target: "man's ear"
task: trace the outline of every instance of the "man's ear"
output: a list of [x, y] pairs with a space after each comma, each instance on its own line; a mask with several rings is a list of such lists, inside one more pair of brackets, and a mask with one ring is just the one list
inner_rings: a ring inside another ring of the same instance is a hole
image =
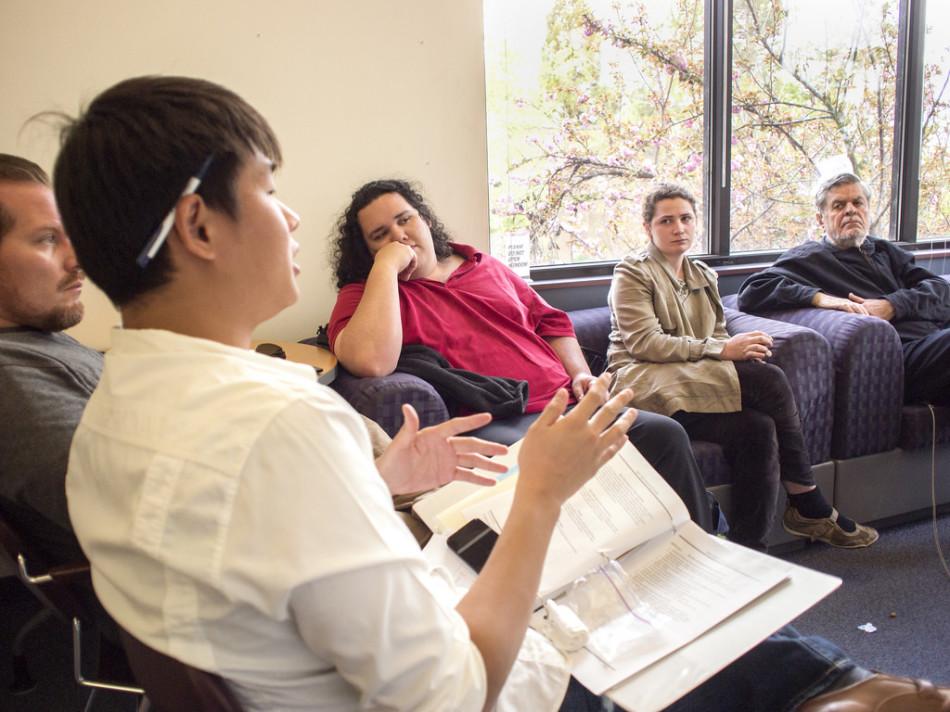
[[819, 226], [824, 229], [825, 227], [822, 212], [820, 211], [816, 213], [816, 219]]
[[215, 259], [217, 246], [214, 238], [217, 233], [215, 226], [215, 214], [208, 207], [201, 196], [193, 193], [180, 198], [176, 206], [174, 229], [173, 234], [169, 236], [169, 242], [175, 241], [176, 246], [192, 257], [202, 260], [211, 260]]

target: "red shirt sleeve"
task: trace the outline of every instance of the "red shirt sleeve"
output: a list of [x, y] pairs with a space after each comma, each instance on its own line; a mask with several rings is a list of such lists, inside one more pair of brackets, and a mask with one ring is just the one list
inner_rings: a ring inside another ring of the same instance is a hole
[[328, 328], [328, 337], [331, 350], [333, 350], [337, 337], [347, 324], [356, 310], [362, 298], [365, 286], [364, 282], [346, 284], [340, 291], [330, 317]]
[[575, 336], [572, 323], [566, 313], [549, 305], [541, 296], [520, 277], [508, 268], [501, 265], [509, 281], [513, 284], [521, 302], [526, 306], [535, 331], [539, 336], [546, 337]]

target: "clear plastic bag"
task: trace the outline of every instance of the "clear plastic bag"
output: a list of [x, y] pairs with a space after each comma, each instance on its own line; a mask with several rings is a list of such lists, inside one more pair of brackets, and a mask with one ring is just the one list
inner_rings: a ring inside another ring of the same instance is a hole
[[655, 610], [637, 594], [635, 582], [617, 561], [605, 557], [604, 563], [595, 570], [574, 582], [566, 594], [558, 600], [558, 604], [570, 608], [587, 627], [589, 632], [586, 648], [593, 654], [608, 664], [621, 658], [627, 653], [649, 644], [649, 640], [657, 636], [669, 617]]

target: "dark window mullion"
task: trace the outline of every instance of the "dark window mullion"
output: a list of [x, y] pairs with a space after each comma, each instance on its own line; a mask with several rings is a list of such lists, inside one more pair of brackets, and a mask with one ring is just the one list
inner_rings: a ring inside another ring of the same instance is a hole
[[732, 0], [705, 0], [704, 110], [705, 114], [704, 158], [704, 194], [706, 235], [710, 254], [724, 256], [730, 255], [730, 183], [729, 168], [731, 160], [731, 30]]
[[900, 6], [898, 40], [897, 76], [894, 140], [892, 163], [892, 182], [890, 239], [910, 243], [917, 242], [917, 224], [919, 193], [919, 178], [921, 135], [921, 115], [926, 6], [926, 0], [903, 0]]

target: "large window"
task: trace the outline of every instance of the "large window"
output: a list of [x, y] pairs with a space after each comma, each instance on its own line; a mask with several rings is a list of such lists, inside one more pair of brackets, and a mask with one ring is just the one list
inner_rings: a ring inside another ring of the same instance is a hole
[[871, 234], [888, 235], [888, 222], [895, 99], [895, 60], [897, 53], [897, 0], [734, 0], [732, 24], [732, 141], [730, 221], [730, 252], [779, 250], [819, 236], [813, 199], [818, 177], [851, 170], [865, 179], [873, 192]]
[[[859, 173], [872, 188], [872, 234], [916, 241], [918, 213], [921, 238], [950, 235], [950, 86], [950, 10], [935, 2], [927, 3], [925, 42], [914, 41], [914, 21], [922, 23], [921, 3], [908, 0], [690, 0], [485, 0], [485, 20], [492, 253], [515, 265], [539, 267], [615, 260], [645, 243], [639, 212], [642, 197], [656, 180], [673, 180], [691, 187], [704, 204], [705, 238], [694, 251], [714, 255], [769, 254], [818, 235], [812, 199], [819, 178], [845, 169]], [[902, 178], [892, 189], [897, 155], [915, 157], [907, 170], [920, 171], [919, 193]], [[910, 114], [920, 132], [908, 129], [905, 101], [922, 108]], [[893, 206], [915, 221], [892, 222]], [[914, 83], [907, 74], [917, 71], [923, 78]]]
[[692, 183], [701, 194], [703, 162], [703, 85], [704, 33], [702, 0], [661, 0], [644, 4], [589, 0], [545, 0], [528, 3], [488, 0], [485, 5], [492, 251], [502, 257], [530, 252], [531, 265], [541, 265], [617, 259], [644, 241], [639, 204], [657, 175]]
[[923, 89], [921, 103], [921, 154], [919, 178], [918, 221], [918, 236], [922, 239], [946, 238], [950, 233], [950, 183], [947, 178], [950, 161], [950, 85], [950, 5], [932, 0], [927, 6], [924, 44]]

